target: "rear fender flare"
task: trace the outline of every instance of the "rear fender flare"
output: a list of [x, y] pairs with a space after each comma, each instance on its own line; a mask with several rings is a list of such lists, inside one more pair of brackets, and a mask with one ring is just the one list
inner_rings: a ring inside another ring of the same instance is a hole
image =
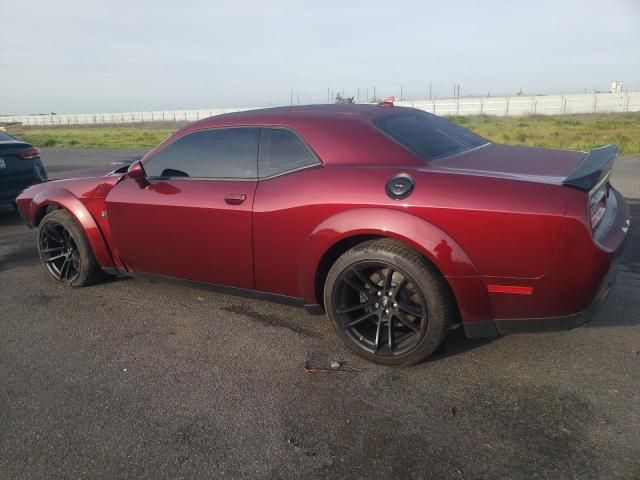
[[29, 220], [32, 225], [37, 226], [39, 222], [37, 215], [41, 208], [50, 205], [54, 205], [69, 212], [82, 227], [90, 244], [97, 262], [102, 268], [114, 268], [114, 263], [112, 257], [101, 231], [95, 220], [82, 202], [71, 192], [63, 188], [56, 188], [54, 189], [41, 191], [31, 201], [29, 216]]
[[423, 255], [437, 267], [444, 277], [472, 277], [481, 282], [477, 269], [463, 248], [446, 233], [434, 225], [410, 213], [384, 208], [359, 208], [341, 212], [326, 219], [312, 232], [301, 252], [299, 275], [299, 283], [303, 298], [311, 303], [322, 303], [322, 299], [317, 298], [315, 289], [316, 273], [324, 254], [339, 242], [349, 237], [360, 235], [370, 235], [397, 239], [407, 244]]

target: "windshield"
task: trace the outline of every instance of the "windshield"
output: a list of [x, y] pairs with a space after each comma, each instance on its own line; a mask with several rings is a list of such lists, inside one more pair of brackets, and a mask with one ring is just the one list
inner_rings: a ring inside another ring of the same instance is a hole
[[372, 121], [375, 126], [426, 161], [435, 160], [464, 152], [488, 143], [487, 140], [464, 128], [435, 115], [419, 110], [408, 109], [403, 111], [379, 117]]

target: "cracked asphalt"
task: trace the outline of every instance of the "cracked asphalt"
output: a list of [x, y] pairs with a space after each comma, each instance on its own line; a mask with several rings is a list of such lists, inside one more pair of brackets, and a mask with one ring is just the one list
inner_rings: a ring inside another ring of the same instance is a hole
[[[636, 479], [640, 478], [640, 163], [640, 157], [620, 157], [612, 181], [630, 201], [633, 216], [628, 247], [620, 260], [618, 281], [594, 322], [573, 331], [510, 336], [492, 340], [468, 340], [454, 331], [440, 353], [421, 365], [409, 368], [383, 368], [358, 359], [341, 346], [324, 316], [311, 316], [300, 309], [183, 286], [139, 279], [113, 280], [90, 288], [70, 289], [53, 284], [40, 266], [35, 246], [35, 233], [27, 229], [13, 210], [0, 211], [0, 479], [139, 478], [273, 478]], [[42, 149], [52, 178], [114, 159], [139, 156], [140, 150]], [[337, 373], [307, 373], [299, 364], [323, 368], [336, 359], [360, 370]]]

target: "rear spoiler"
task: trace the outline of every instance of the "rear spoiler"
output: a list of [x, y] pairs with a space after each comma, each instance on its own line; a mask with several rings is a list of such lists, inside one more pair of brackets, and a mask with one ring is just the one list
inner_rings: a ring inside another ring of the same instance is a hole
[[561, 184], [585, 190], [590, 190], [611, 173], [614, 161], [619, 151], [618, 147], [610, 144], [603, 147], [596, 148], [590, 150], [585, 158], [569, 175]]

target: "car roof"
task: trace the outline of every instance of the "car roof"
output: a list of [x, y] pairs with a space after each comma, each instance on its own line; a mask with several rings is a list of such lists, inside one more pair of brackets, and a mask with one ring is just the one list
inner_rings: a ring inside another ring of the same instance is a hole
[[370, 104], [320, 104], [316, 105], [302, 105], [264, 108], [241, 111], [214, 116], [195, 122], [201, 127], [216, 126], [222, 123], [229, 124], [236, 122], [243, 124], [252, 123], [256, 125], [272, 125], [275, 119], [284, 124], [290, 124], [293, 128], [299, 120], [313, 118], [317, 120], [334, 120], [338, 118], [350, 118], [354, 120], [369, 121], [377, 117], [392, 113], [404, 107], [393, 107]]

